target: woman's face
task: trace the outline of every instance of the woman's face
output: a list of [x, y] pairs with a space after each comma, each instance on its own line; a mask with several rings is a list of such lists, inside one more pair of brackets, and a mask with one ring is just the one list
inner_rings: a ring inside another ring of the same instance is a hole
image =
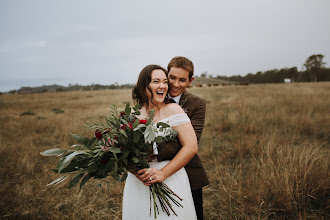
[[[160, 69], [156, 69], [158, 70], [153, 70], [151, 74], [151, 82], [149, 83], [149, 87], [151, 91], [151, 93], [146, 87], [146, 93], [148, 97], [152, 102], [153, 103], [157, 105], [163, 102], [167, 93], [168, 89], [168, 80], [166, 75], [164, 71]], [[152, 97], [152, 101], [151, 98], [151, 96]], [[152, 96], [151, 95], [152, 92]]]

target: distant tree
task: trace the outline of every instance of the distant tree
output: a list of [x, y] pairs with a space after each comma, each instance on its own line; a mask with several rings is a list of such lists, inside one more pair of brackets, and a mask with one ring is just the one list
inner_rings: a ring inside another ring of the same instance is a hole
[[304, 65], [306, 68], [306, 72], [310, 74], [311, 78], [311, 82], [312, 81], [316, 82], [318, 80], [318, 76], [320, 73], [320, 69], [324, 67], [325, 63], [326, 62], [323, 62], [324, 55], [320, 54], [316, 54], [311, 56], [306, 60]]
[[201, 75], [201, 77], [206, 78], [208, 74], [207, 72], [203, 72]]

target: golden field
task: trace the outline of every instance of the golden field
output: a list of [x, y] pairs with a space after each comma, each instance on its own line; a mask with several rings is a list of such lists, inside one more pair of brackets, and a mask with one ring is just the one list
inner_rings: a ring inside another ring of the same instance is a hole
[[[210, 180], [210, 185], [204, 188], [204, 205], [205, 219], [330, 219], [330, 203], [329, 153], [330, 141], [330, 82], [318, 83], [268, 84], [260, 85], [196, 88], [188, 91], [207, 99], [207, 111], [205, 125], [199, 149], [199, 153]], [[117, 104], [121, 110], [127, 102], [131, 103], [131, 90], [104, 90], [92, 91], [30, 94], [20, 95], [4, 94], [0, 95], [0, 219], [121, 219], [121, 200], [123, 184], [112, 182], [109, 193], [104, 185], [104, 191], [94, 185], [100, 182], [95, 180], [89, 181], [81, 191], [78, 186], [70, 190], [66, 188], [68, 181], [59, 185], [46, 187], [48, 183], [61, 176], [49, 170], [56, 166], [56, 158], [40, 156], [39, 152], [56, 147], [67, 148], [75, 143], [69, 133], [74, 133], [92, 136], [94, 132], [84, 127], [85, 122], [100, 120], [109, 113], [111, 104]]]

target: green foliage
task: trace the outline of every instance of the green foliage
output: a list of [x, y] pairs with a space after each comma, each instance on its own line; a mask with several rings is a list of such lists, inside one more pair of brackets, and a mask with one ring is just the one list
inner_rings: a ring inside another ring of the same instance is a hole
[[[70, 176], [75, 175], [69, 183], [69, 188], [73, 187], [80, 182], [80, 188], [82, 188], [86, 182], [92, 178], [97, 179], [102, 179], [106, 177], [111, 176], [119, 181], [124, 181], [127, 176], [127, 172], [149, 167], [148, 162], [148, 158], [152, 151], [152, 147], [154, 143], [161, 143], [170, 138], [174, 139], [176, 135], [174, 130], [170, 129], [168, 124], [160, 122], [157, 125], [153, 124], [153, 110], [149, 115], [147, 121], [141, 122], [137, 117], [140, 113], [141, 106], [137, 105], [131, 108], [129, 103], [127, 103], [123, 112], [118, 112], [116, 105], [111, 105], [111, 110], [110, 115], [104, 117], [105, 122], [94, 122], [86, 123], [85, 126], [98, 132], [98, 137], [95, 132], [95, 137], [89, 138], [76, 134], [71, 134], [72, 138], [78, 143], [71, 146], [69, 150], [58, 148], [50, 149], [40, 153], [44, 156], [60, 156], [59, 160], [56, 167], [53, 171], [59, 173], [65, 173], [66, 175], [59, 178], [49, 184], [50, 185], [60, 183]], [[169, 135], [157, 136], [159, 130], [163, 132], [166, 129], [173, 130], [167, 134]]]

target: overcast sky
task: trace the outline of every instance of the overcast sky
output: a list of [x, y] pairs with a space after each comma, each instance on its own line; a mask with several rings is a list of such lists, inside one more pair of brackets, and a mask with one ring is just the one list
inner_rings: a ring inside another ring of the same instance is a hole
[[187, 57], [194, 62], [196, 75], [206, 72], [213, 75], [244, 75], [277, 68], [277, 69], [297, 66], [300, 71], [306, 59], [313, 54], [324, 54], [326, 66], [330, 66], [330, 0], [172, 0], [100, 0], [96, 1], [78, 0], [28, 0], [0, 0], [0, 91], [7, 91], [25, 86], [37, 86], [53, 84], [67, 85], [76, 83], [85, 85], [95, 83], [108, 85], [116, 82], [120, 84], [136, 82], [139, 73], [143, 67], [149, 64], [158, 64], [166, 67], [171, 58], [178, 55]]

